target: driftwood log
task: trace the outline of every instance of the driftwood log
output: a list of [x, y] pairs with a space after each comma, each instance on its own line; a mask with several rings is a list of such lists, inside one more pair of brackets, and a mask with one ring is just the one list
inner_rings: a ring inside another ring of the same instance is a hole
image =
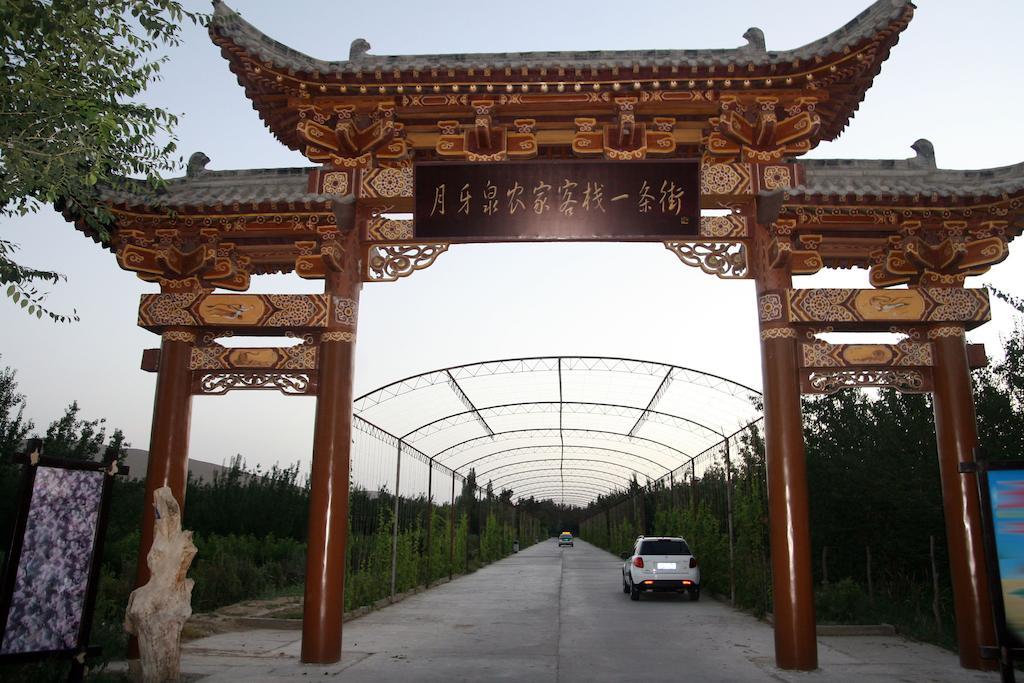
[[125, 619], [125, 630], [137, 638], [140, 652], [141, 680], [145, 683], [162, 683], [180, 680], [180, 638], [182, 627], [191, 614], [191, 597], [194, 581], [185, 577], [197, 550], [192, 541], [192, 532], [181, 530], [181, 513], [179, 505], [167, 486], [154, 491], [156, 514], [154, 539], [147, 557], [147, 563], [151, 576], [148, 582], [131, 593]]

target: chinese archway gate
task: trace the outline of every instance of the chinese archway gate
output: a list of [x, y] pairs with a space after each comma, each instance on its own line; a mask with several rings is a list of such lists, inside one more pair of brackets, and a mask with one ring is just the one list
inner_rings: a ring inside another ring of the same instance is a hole
[[[994, 643], [973, 475], [958, 475], [958, 462], [970, 460], [977, 438], [969, 369], [974, 362], [963, 332], [990, 319], [988, 295], [963, 283], [1004, 259], [1024, 216], [1024, 165], [978, 172], [937, 169], [930, 143], [918, 140], [913, 158], [887, 161], [793, 160], [844, 129], [915, 10], [907, 0], [879, 0], [848, 25], [797, 50], [768, 52], [759, 29], [750, 29], [741, 48], [717, 50], [398, 56], [372, 56], [365, 40], [353, 41], [348, 61], [322, 62], [274, 42], [219, 2], [209, 32], [272, 135], [316, 164], [306, 168], [210, 172], [204, 155], [194, 154], [185, 177], [171, 180], [160, 193], [108, 193], [105, 198], [116, 219], [110, 243], [120, 265], [161, 288], [141, 299], [139, 325], [162, 335], [161, 349], [144, 354], [144, 367], [158, 374], [146, 495], [167, 484], [184, 505], [191, 396], [262, 387], [317, 397], [301, 660], [324, 663], [340, 659], [349, 469], [353, 359], [361, 284], [394, 281], [429, 266], [454, 243], [531, 240], [625, 240], [661, 242], [684, 263], [720, 277], [754, 279], [760, 319], [777, 665], [789, 669], [815, 669], [817, 663], [800, 394], [869, 386], [932, 393], [962, 666], [983, 669], [980, 647]], [[289, 272], [326, 282], [323, 295], [224, 294], [213, 290], [245, 291], [253, 274]], [[852, 267], [868, 269], [870, 286], [864, 289], [794, 289], [791, 276]], [[229, 334], [296, 335], [304, 342], [290, 348], [228, 349], [215, 340]], [[829, 344], [815, 336], [826, 331], [896, 331], [904, 336], [898, 344]], [[151, 544], [152, 508], [146, 505], [140, 558]], [[145, 561], [140, 563], [137, 581], [147, 580]]]

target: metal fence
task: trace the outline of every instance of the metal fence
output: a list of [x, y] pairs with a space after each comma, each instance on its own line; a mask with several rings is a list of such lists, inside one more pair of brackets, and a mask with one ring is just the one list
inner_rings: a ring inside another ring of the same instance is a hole
[[525, 547], [541, 536], [540, 524], [533, 516], [473, 484], [467, 478], [436, 462], [406, 442], [355, 415], [353, 422], [345, 610], [355, 609], [441, 579], [467, 572], [511, 554], [515, 543]]

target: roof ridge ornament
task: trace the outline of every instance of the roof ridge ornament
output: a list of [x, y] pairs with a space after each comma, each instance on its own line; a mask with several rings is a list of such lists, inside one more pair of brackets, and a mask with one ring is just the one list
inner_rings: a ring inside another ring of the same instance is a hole
[[933, 169], [937, 169], [934, 146], [932, 142], [924, 138], [916, 140], [911, 147], [917, 154], [909, 160], [913, 166], [922, 168]]
[[186, 178], [193, 178], [199, 177], [207, 172], [206, 165], [210, 162], [210, 158], [206, 154], [201, 151], [197, 151], [191, 155], [186, 167]]
[[757, 27], [749, 27], [742, 37], [746, 39], [748, 43], [739, 49], [759, 52], [766, 52], [766, 47], [765, 36], [763, 30]]
[[358, 38], [353, 40], [350, 46], [349, 61], [354, 61], [359, 59], [366, 55], [371, 48], [370, 42], [362, 38]]

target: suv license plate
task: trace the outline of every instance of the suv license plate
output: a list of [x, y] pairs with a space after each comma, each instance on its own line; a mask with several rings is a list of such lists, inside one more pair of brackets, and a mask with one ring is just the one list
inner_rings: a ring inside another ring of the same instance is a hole
[[676, 569], [676, 563], [657, 562], [655, 567], [658, 569]]

